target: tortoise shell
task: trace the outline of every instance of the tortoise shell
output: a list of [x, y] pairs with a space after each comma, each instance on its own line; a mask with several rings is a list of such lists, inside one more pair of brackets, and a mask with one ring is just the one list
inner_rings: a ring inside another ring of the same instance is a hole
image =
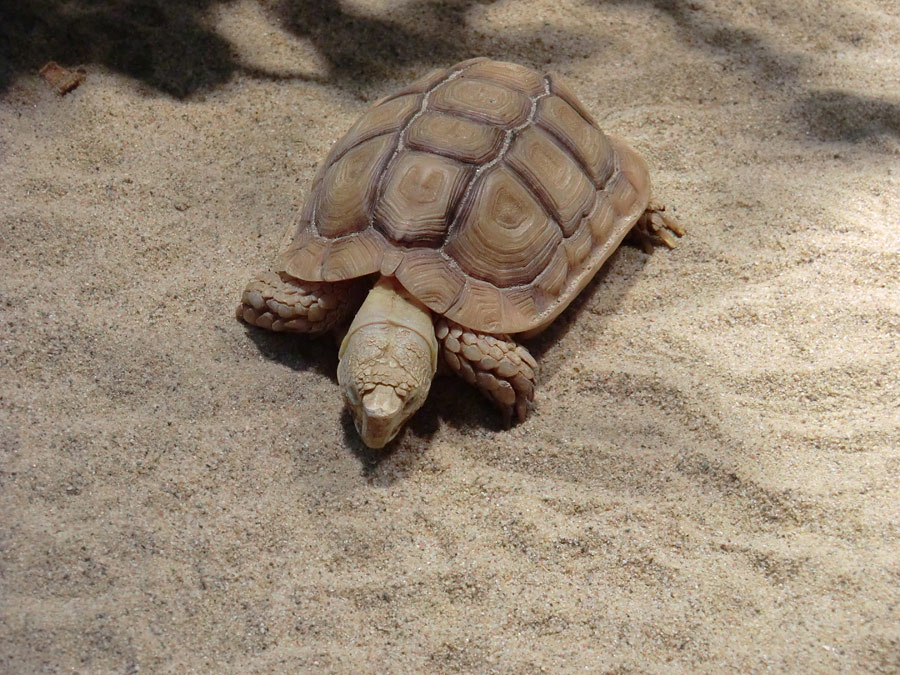
[[280, 254], [276, 270], [307, 281], [341, 281], [375, 273], [393, 276], [426, 307], [468, 328], [489, 333], [518, 333], [542, 328], [561, 312], [594, 275], [648, 205], [650, 180], [643, 160], [622, 142], [604, 135], [576, 97], [556, 78], [513, 63], [474, 59], [428, 75], [404, 89], [375, 103], [333, 148], [320, 168], [289, 245]]

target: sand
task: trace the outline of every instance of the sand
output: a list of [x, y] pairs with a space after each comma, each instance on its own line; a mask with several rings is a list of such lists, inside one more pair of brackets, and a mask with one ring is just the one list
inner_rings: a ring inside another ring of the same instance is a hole
[[[271, 672], [900, 672], [900, 50], [900, 17], [895, 0], [673, 2], [540, 0], [364, 2], [41, 2], [0, 8], [0, 236], [2, 240], [0, 672]], [[438, 380], [426, 405], [387, 455], [365, 451], [341, 405], [334, 342], [263, 333], [235, 321], [233, 309], [248, 275], [267, 267], [328, 149], [371, 101], [430, 69], [477, 55], [516, 61], [565, 76], [606, 131], [624, 137], [649, 160], [657, 196], [690, 230], [673, 252], [623, 247], [551, 330], [528, 345], [544, 366], [535, 408], [525, 423], [506, 431], [487, 402], [453, 379]], [[78, 89], [59, 97], [36, 73], [50, 59], [86, 75]]]

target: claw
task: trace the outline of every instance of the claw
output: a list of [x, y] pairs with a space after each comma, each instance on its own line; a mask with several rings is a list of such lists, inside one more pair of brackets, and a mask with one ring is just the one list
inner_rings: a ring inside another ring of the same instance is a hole
[[660, 210], [658, 211], [654, 211], [651, 217], [655, 224], [658, 223], [661, 227], [669, 230], [679, 237], [683, 236], [686, 233], [684, 227], [673, 217]]
[[669, 249], [673, 249], [677, 244], [677, 240], [665, 229], [661, 229], [656, 232], [656, 234]]
[[664, 207], [651, 204], [639, 218], [631, 232], [632, 237], [645, 253], [650, 254], [653, 250], [655, 241], [660, 242], [672, 250], [677, 244], [677, 238], [685, 235], [685, 230], [676, 219], [664, 213]]

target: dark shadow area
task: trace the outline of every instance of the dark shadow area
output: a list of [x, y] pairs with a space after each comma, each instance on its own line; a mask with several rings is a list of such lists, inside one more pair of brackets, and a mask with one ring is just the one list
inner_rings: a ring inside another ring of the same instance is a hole
[[[675, 0], [594, 0], [599, 5], [650, 6], [667, 15], [686, 43], [703, 47], [731, 58], [741, 67], [752, 71], [754, 84], [772, 87], [809, 89], [799, 81], [802, 66], [802, 53], [799, 45], [796, 54], [773, 48], [752, 31], [711, 22], [700, 4]], [[900, 136], [900, 102], [893, 102], [832, 90], [808, 93], [795, 110], [801, 122], [805, 122], [810, 133], [819, 141], [844, 141], [856, 143], [884, 133]]]
[[5, 90], [20, 72], [36, 73], [45, 62], [53, 60], [70, 67], [86, 64], [101, 64], [171, 96], [179, 98], [223, 84], [239, 68], [228, 44], [205, 24], [204, 13], [221, 0], [5, 0], [0, 5], [0, 91]]
[[779, 84], [798, 75], [800, 63], [799, 56], [784, 53], [771, 47], [751, 31], [720, 24], [708, 22], [708, 14], [700, 4], [678, 0], [593, 0], [600, 6], [618, 5], [623, 6], [649, 6], [668, 16], [686, 43], [696, 46], [705, 46], [710, 49], [720, 51], [735, 59], [739, 64], [752, 70], [763, 80]]
[[500, 431], [504, 429], [500, 415], [487, 398], [456, 375], [439, 373], [435, 378], [425, 404], [411, 420], [408, 426], [417, 437], [428, 438], [438, 431], [441, 420], [457, 430], [476, 429], [490, 431]]
[[254, 343], [262, 356], [296, 371], [310, 371], [329, 378], [336, 382], [337, 358], [337, 345], [331, 335], [317, 336], [310, 336], [292, 333], [277, 333], [253, 326], [245, 326], [246, 334]]
[[[340, 419], [345, 445], [359, 460], [365, 475], [371, 475], [382, 463], [391, 458], [396, 461], [412, 452], [410, 446], [426, 445], [439, 428], [442, 420], [455, 428], [481, 428], [493, 431], [504, 430], [500, 416], [486, 398], [459, 378], [453, 376], [438, 374], [433, 382], [428, 398], [423, 406], [410, 420], [395, 440], [382, 450], [371, 450], [362, 442], [355, 428], [350, 411], [345, 406]], [[298, 372], [313, 372], [328, 378], [337, 388], [338, 344], [332, 335], [312, 336], [290, 333], [278, 333], [245, 324], [245, 333], [253, 342], [262, 356]]]
[[797, 105], [796, 113], [806, 122], [808, 131], [817, 139], [823, 141], [843, 141], [857, 143], [878, 135], [889, 134], [900, 137], [900, 102], [891, 102], [835, 90], [811, 93]]
[[[459, 378], [439, 372], [433, 382], [426, 403], [409, 421], [396, 439], [383, 450], [369, 449], [360, 439], [349, 410], [345, 407], [340, 419], [345, 445], [359, 460], [364, 475], [371, 477], [379, 473], [384, 462], [408, 462], [410, 453], [419, 453], [422, 445], [427, 445], [443, 421], [457, 430], [478, 429], [487, 432], [501, 432], [505, 430], [501, 416], [486, 397]], [[618, 249], [584, 289], [552, 324], [525, 345], [541, 365], [542, 374], [538, 382], [549, 379], [556, 369], [543, 358], [562, 339], [577, 322], [581, 313], [596, 302], [598, 294], [604, 294], [604, 305], [617, 306], [637, 278], [649, 255], [630, 256], [628, 261], [623, 261]], [[246, 333], [263, 356], [297, 371], [312, 371], [329, 378], [337, 388], [336, 374], [338, 362], [336, 341], [331, 335], [315, 336], [271, 332], [252, 326], [245, 326]], [[621, 246], [637, 246], [629, 236]], [[616, 268], [618, 273], [613, 281], [609, 277], [611, 268]], [[665, 254], [665, 248], [657, 247], [656, 254]], [[557, 367], [565, 357], [552, 360]]]
[[[97, 64], [126, 75], [158, 91], [179, 99], [218, 87], [237, 72], [264, 79], [283, 80], [295, 77], [243, 66], [229, 42], [215, 32], [207, 17], [216, 6], [232, 4], [232, 0], [9, 0], [0, 5], [0, 92], [5, 91], [19, 73], [35, 73], [51, 59], [70, 68]], [[260, 5], [282, 28], [313, 43], [330, 70], [326, 78], [295, 76], [299, 79], [322, 80], [352, 89], [397, 77], [397, 67], [414, 64], [422, 71], [479, 55], [516, 59], [537, 64], [568, 58], [558, 48], [560, 29], [539, 28], [527, 33], [517, 31], [509, 36], [486, 35], [469, 29], [466, 15], [474, 6], [495, 0], [416, 0], [397, 6], [386, 19], [358, 13], [334, 0], [261, 0]], [[577, 41], [577, 34], [567, 33], [576, 43], [578, 52], [595, 51], [609, 46], [589, 40]]]
[[429, 67], [445, 66], [473, 55], [472, 40], [467, 27], [466, 14], [474, 4], [489, 4], [495, 0], [458, 0], [446, 2], [431, 0], [400, 5], [390, 13], [391, 19], [353, 14], [335, 0], [279, 0], [273, 3], [273, 11], [283, 27], [295, 35], [309, 39], [328, 63], [331, 81], [342, 86], [369, 84], [394, 77], [397, 66], [421, 63], [423, 71]]
[[[383, 475], [389, 465], [406, 463], [417, 460], [410, 454], [420, 454], [422, 445], [427, 446], [432, 437], [438, 430], [442, 421], [457, 430], [478, 430], [488, 433], [501, 433], [506, 430], [500, 415], [487, 398], [476, 389], [457, 377], [439, 373], [435, 378], [425, 404], [410, 420], [395, 440], [382, 450], [369, 449], [359, 438], [350, 411], [345, 408], [341, 420], [345, 444], [360, 462], [364, 476], [372, 478]], [[605, 294], [603, 305], [617, 306], [637, 277], [650, 256], [639, 254], [624, 262], [617, 250], [588, 285], [547, 329], [525, 344], [542, 368], [538, 388], [542, 380], [549, 379], [565, 357], [553, 359], [553, 366], [544, 359], [545, 355], [561, 341], [578, 320], [582, 312], [595, 303], [599, 294]], [[618, 273], [614, 280], [610, 280], [609, 271], [616, 267]], [[627, 236], [623, 246], [638, 246]], [[656, 254], [666, 254], [665, 248], [658, 248]]]
[[[352, 414], [345, 404], [342, 410], [340, 421], [345, 447], [349, 449], [360, 463], [362, 474], [368, 477], [373, 476], [381, 464], [390, 458], [398, 451], [401, 440], [395, 440], [382, 449], [372, 449], [365, 445], [361, 439], [355, 427]], [[403, 429], [400, 433], [400, 439], [408, 432]]]

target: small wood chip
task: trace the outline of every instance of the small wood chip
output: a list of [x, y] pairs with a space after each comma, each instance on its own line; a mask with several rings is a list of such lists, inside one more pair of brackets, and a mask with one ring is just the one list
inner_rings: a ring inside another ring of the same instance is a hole
[[79, 86], [84, 79], [84, 74], [81, 72], [68, 70], [54, 61], [50, 61], [41, 68], [39, 73], [48, 84], [55, 89], [58, 94], [62, 96], [72, 91]]

